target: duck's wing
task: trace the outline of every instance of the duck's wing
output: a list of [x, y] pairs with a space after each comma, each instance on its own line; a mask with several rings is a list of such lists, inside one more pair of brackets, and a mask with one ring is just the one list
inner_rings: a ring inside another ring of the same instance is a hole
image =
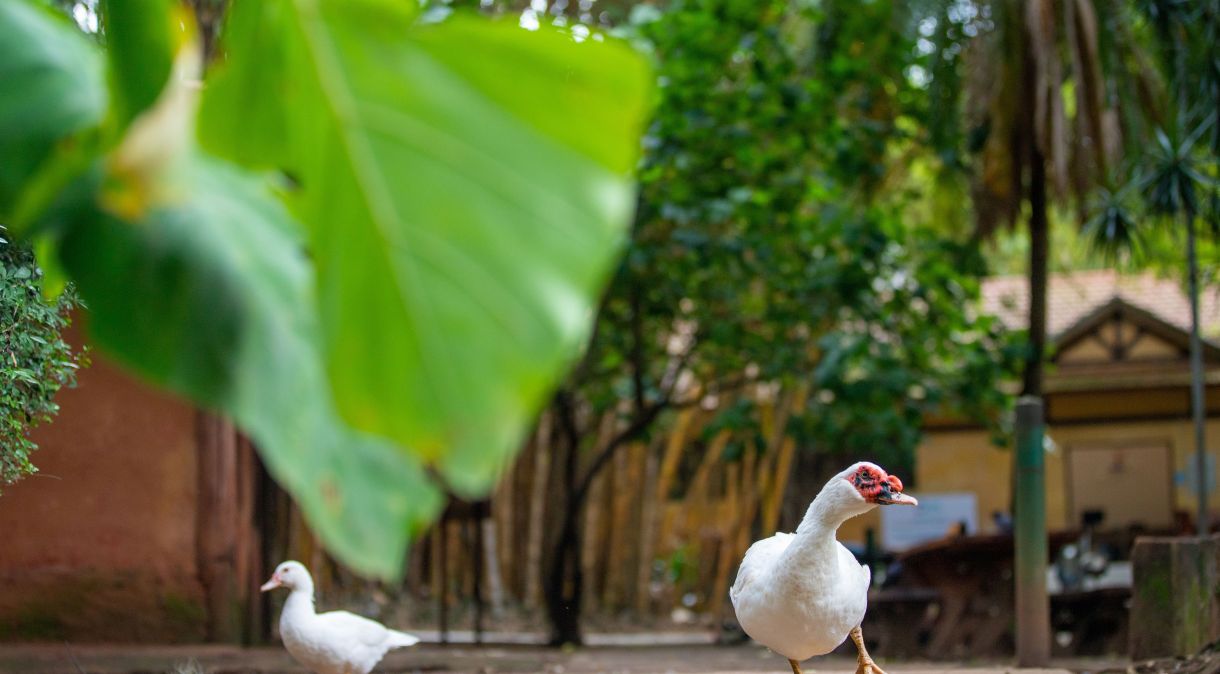
[[867, 608], [868, 593], [871, 582], [871, 570], [869, 566], [860, 563], [846, 547], [838, 543], [839, 576], [840, 580], [830, 591], [835, 593], [837, 597], [835, 604], [844, 607], [855, 607], [851, 610], [856, 614], [855, 622], [856, 626], [862, 621]]
[[793, 539], [794, 535], [790, 533], [776, 533], [774, 536], [755, 542], [747, 551], [740, 565], [736, 579], [730, 591], [730, 597], [736, 606], [739, 597], [750, 592], [751, 588], [763, 582], [778, 558], [782, 555]]
[[333, 611], [319, 614], [317, 618], [318, 623], [328, 636], [346, 643], [375, 647], [385, 644], [389, 638], [391, 630], [376, 621], [345, 611]]
[[867, 595], [871, 582], [871, 569], [868, 565], [860, 563], [852, 553], [839, 542], [839, 557], [846, 578], [853, 582], [857, 592], [862, 592]]

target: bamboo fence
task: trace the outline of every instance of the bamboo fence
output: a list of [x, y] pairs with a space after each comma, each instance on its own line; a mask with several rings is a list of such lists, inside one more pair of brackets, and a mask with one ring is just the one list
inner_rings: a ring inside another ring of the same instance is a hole
[[[674, 413], [651, 442], [636, 442], [620, 448], [608, 466], [593, 480], [582, 517], [581, 563], [585, 614], [631, 615], [634, 619], [669, 616], [678, 608], [707, 620], [720, 620], [728, 609], [726, 598], [737, 564], [751, 542], [776, 530], [796, 451], [796, 441], [784, 432], [791, 410], [805, 405], [805, 389], [796, 388], [757, 399], [762, 432], [735, 437], [734, 431], [709, 429], [716, 412], [693, 406]], [[564, 460], [555, 456], [552, 422], [545, 415], [515, 463], [506, 471], [490, 499], [490, 516], [481, 522], [441, 521], [416, 545], [407, 569], [406, 589], [446, 605], [473, 600], [475, 586], [494, 617], [507, 606], [539, 611], [545, 559], [564, 509], [560, 471]], [[603, 443], [617, 430], [609, 414], [599, 425], [598, 442]], [[725, 459], [730, 442], [744, 443], [735, 459]], [[482, 562], [474, 554], [473, 537], [481, 537]]]

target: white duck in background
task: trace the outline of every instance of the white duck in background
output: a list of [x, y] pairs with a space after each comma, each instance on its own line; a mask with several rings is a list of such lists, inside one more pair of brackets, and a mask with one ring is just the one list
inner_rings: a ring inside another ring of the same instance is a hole
[[832, 651], [850, 635], [858, 650], [858, 674], [885, 674], [871, 659], [864, 644], [860, 626], [866, 612], [871, 570], [857, 562], [851, 552], [835, 539], [840, 524], [879, 505], [917, 505], [917, 499], [902, 493], [902, 482], [875, 464], [860, 461], [832, 478], [812, 502], [795, 534], [781, 533], [753, 544], [745, 554], [730, 594], [740, 626], [751, 638], [787, 658], [794, 674], [801, 674], [800, 661]]
[[409, 634], [389, 629], [377, 622], [345, 611], [316, 613], [314, 603], [314, 587], [311, 575], [303, 565], [295, 561], [286, 561], [279, 565], [268, 582], [259, 589], [264, 592], [280, 587], [288, 588], [291, 592], [283, 607], [280, 619], [280, 634], [286, 648], [295, 660], [316, 674], [368, 674], [389, 650], [416, 644], [420, 639]]

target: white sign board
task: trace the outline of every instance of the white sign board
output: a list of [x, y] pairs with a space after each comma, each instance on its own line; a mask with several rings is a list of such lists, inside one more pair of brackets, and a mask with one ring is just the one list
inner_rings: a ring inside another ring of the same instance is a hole
[[881, 543], [884, 549], [892, 551], [901, 551], [929, 541], [942, 538], [958, 529], [959, 524], [964, 523], [968, 534], [975, 534], [978, 530], [977, 496], [970, 492], [918, 494], [919, 505], [914, 507], [902, 506], [881, 506]]

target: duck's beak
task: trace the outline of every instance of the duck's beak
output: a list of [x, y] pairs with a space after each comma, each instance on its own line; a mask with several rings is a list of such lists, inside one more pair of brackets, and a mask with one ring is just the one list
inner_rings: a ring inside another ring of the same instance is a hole
[[266, 592], [271, 590], [283, 586], [278, 575], [273, 575], [269, 581], [268, 581], [260, 587], [260, 592]]
[[882, 496], [877, 499], [877, 503], [881, 505], [907, 505], [914, 506], [918, 505], [917, 499], [912, 496], [900, 493], [895, 493], [888, 496]]
[[883, 482], [880, 494], [877, 496], [876, 501], [879, 505], [905, 505], [914, 506], [918, 505], [917, 499], [912, 496], [902, 493], [903, 486], [900, 480], [895, 476], [889, 476], [887, 480]]

